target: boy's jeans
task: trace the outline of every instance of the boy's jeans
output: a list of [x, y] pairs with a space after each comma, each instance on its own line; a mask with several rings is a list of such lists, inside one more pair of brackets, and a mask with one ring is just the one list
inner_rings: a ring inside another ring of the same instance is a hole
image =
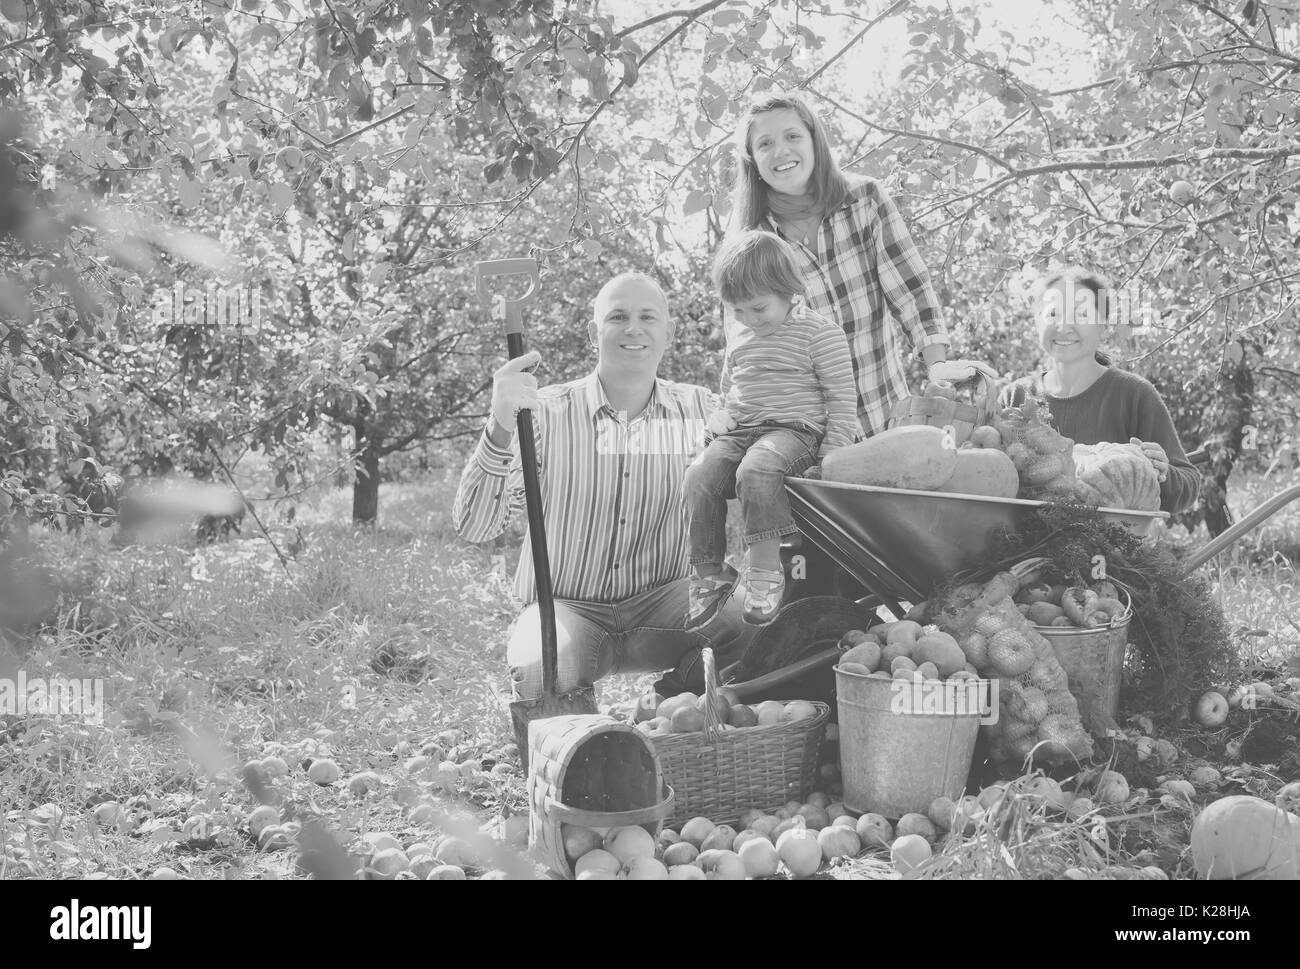
[[691, 564], [709, 563], [722, 564], [726, 554], [726, 499], [734, 493], [741, 503], [746, 546], [797, 532], [782, 481], [787, 474], [800, 474], [815, 462], [821, 437], [814, 430], [788, 425], [766, 424], [741, 428], [716, 436], [686, 470], [684, 489], [687, 508]]

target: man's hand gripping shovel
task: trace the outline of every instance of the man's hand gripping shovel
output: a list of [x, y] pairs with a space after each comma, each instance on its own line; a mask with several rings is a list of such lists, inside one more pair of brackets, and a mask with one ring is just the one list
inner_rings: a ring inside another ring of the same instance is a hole
[[[529, 723], [562, 715], [591, 715], [597, 712], [593, 689], [587, 685], [565, 694], [557, 694], [558, 653], [555, 613], [543, 516], [533, 423], [530, 412], [521, 409], [516, 417], [531, 548], [535, 574], [541, 634], [542, 694], [535, 700], [515, 700], [510, 705], [511, 720], [522, 760], [526, 769], [530, 760]], [[494, 319], [504, 324], [509, 358], [514, 359], [525, 354], [522, 309], [535, 296], [539, 287], [538, 263], [530, 257], [477, 262], [475, 272], [478, 295]], [[526, 278], [527, 287], [522, 294], [513, 297], [495, 290], [494, 284], [509, 276]]]

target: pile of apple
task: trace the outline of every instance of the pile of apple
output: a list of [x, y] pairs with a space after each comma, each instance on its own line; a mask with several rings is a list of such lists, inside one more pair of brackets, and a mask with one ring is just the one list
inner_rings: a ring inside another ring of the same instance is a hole
[[793, 800], [771, 814], [753, 808], [741, 816], [738, 827], [697, 817], [686, 822], [679, 831], [664, 828], [656, 839], [642, 827], [619, 827], [601, 830], [565, 824], [561, 829], [567, 857], [578, 880], [739, 880], [780, 876], [809, 877], [837, 859], [857, 857], [867, 851], [887, 850], [896, 870], [906, 875], [930, 860], [933, 842], [956, 824], [966, 833], [983, 816], [984, 804], [977, 798], [965, 798], [960, 806], [945, 798], [936, 799], [928, 815], [916, 813], [904, 815], [895, 825], [877, 813], [855, 816], [823, 793], [815, 792], [803, 803]]
[[1282, 680], [1267, 681], [1259, 680], [1221, 692], [1216, 690], [1205, 691], [1198, 699], [1194, 708], [1194, 715], [1201, 725], [1210, 729], [1217, 729], [1226, 723], [1230, 710], [1237, 709], [1249, 710], [1275, 703], [1293, 709], [1297, 709], [1297, 701], [1300, 697], [1300, 677], [1292, 677]]
[[[632, 713], [632, 720], [638, 730], [650, 737], [695, 733], [705, 729], [705, 709], [709, 698], [690, 692], [684, 692], [666, 699], [651, 691], [639, 698]], [[742, 704], [732, 690], [724, 687], [716, 691], [716, 709], [721, 730], [725, 731], [795, 722], [815, 717], [818, 711], [811, 701], [795, 700], [784, 703], [770, 700], [751, 705]]]

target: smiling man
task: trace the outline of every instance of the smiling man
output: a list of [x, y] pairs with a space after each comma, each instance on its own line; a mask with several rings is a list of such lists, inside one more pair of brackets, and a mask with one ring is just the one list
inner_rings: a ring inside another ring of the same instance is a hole
[[[588, 335], [599, 359], [595, 370], [581, 379], [540, 389], [528, 370], [541, 360], [535, 351], [507, 363], [494, 374], [491, 418], [463, 472], [452, 513], [458, 533], [472, 543], [497, 538], [524, 506], [522, 474], [513, 428], [520, 408], [531, 410], [536, 436], [544, 518], [555, 599], [558, 649], [558, 689], [564, 693], [608, 674], [655, 671], [677, 666], [660, 688], [672, 692], [699, 685], [698, 648], [711, 644], [721, 655], [740, 647], [748, 635], [734, 596], [722, 603], [712, 620], [689, 632], [681, 629], [688, 598], [687, 537], [682, 488], [684, 473], [703, 445], [705, 421], [719, 402], [706, 388], [659, 379], [658, 367], [676, 332], [664, 294], [653, 278], [628, 272], [606, 283], [596, 298]], [[525, 539], [513, 590], [526, 607], [510, 630], [506, 654], [517, 697], [532, 700], [541, 694], [541, 635], [532, 560]]]

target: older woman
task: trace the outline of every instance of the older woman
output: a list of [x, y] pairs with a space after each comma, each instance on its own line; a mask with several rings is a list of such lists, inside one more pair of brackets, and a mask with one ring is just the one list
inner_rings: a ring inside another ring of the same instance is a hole
[[867, 436], [882, 431], [892, 404], [908, 394], [899, 336], [910, 350], [919, 352], [932, 377], [947, 379], [947, 372], [937, 365], [946, 359], [949, 338], [929, 276], [901, 215], [881, 185], [871, 178], [848, 179], [835, 163], [823, 125], [801, 97], [791, 92], [767, 95], [751, 105], [737, 130], [740, 166], [733, 197], [732, 228], [765, 229], [778, 233], [793, 246], [805, 281], [807, 304], [817, 313], [838, 323], [848, 336], [855, 373], [859, 415]]
[[1104, 441], [1139, 444], [1160, 478], [1161, 509], [1173, 513], [1184, 511], [1197, 501], [1201, 476], [1188, 461], [1169, 412], [1157, 390], [1139, 375], [1115, 368], [1107, 355], [1098, 350], [1108, 315], [1108, 288], [1104, 280], [1077, 267], [1048, 275], [1042, 282], [1038, 316], [1038, 340], [1050, 363], [1046, 370], [1029, 375], [1003, 389], [1001, 406], [1018, 406], [1029, 394], [1046, 401], [1058, 432], [1080, 444], [1093, 445]]

